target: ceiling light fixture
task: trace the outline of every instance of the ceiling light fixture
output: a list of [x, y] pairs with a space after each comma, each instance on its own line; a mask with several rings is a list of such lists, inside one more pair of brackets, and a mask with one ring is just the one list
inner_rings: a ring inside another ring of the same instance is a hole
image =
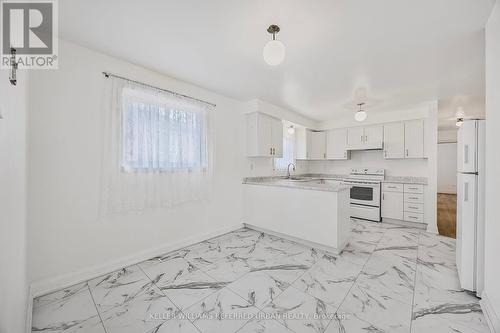
[[456, 125], [457, 127], [461, 127], [463, 124], [464, 119], [462, 118], [457, 118]]
[[354, 117], [356, 121], [361, 122], [367, 119], [367, 114], [362, 108], [362, 107], [365, 103], [362, 102], [357, 104], [359, 108], [360, 109], [356, 112]]
[[291, 126], [287, 129], [288, 134], [293, 135], [295, 133], [295, 129], [293, 125]]
[[280, 31], [280, 27], [276, 25], [270, 25], [266, 32], [272, 34], [272, 40], [267, 43], [266, 44], [263, 50], [263, 56], [265, 61], [268, 65], [275, 66], [280, 64], [284, 60], [285, 56], [285, 48], [284, 44], [280, 41], [276, 40], [276, 34]]

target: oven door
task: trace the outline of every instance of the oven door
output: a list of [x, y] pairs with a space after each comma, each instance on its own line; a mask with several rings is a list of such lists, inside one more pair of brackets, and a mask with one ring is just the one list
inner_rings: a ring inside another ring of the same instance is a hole
[[352, 183], [348, 183], [351, 187], [350, 192], [350, 203], [353, 204], [365, 205], [367, 206], [380, 207], [380, 184], [368, 184]]

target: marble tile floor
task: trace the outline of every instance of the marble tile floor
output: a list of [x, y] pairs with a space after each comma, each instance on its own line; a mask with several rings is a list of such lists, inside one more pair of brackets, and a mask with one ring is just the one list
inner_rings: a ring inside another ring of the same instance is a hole
[[122, 269], [48, 295], [34, 299], [32, 332], [96, 333], [255, 332], [291, 333], [316, 332], [490, 332], [476, 297], [460, 289], [455, 263], [455, 240], [405, 227], [380, 223], [352, 220], [352, 234], [348, 245], [339, 256], [249, 229], [241, 229]]

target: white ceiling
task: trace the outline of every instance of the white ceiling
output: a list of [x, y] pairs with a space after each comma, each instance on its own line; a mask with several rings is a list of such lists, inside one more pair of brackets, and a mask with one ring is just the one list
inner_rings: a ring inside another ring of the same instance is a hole
[[[266, 0], [146, 0], [60, 0], [60, 33], [63, 38], [102, 52], [121, 58], [243, 101], [259, 98], [295, 111], [316, 120], [330, 119], [350, 111], [345, 106], [352, 98], [355, 88], [362, 86], [368, 88], [369, 96], [381, 101], [379, 110], [438, 98], [448, 114], [453, 114], [456, 107], [463, 106], [465, 110], [481, 110], [484, 98], [484, 26], [491, 9], [491, 0]], [[266, 66], [262, 56], [262, 48], [269, 38], [266, 28], [271, 24], [278, 24], [282, 30], [277, 36], [286, 46], [287, 53], [284, 62], [276, 67]]]

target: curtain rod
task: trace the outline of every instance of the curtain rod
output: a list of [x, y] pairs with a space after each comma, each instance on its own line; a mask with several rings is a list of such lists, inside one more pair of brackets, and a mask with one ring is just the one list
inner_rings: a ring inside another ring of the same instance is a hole
[[113, 77], [117, 78], [131, 82], [145, 86], [151, 88], [165, 92], [178, 96], [189, 99], [197, 101], [211, 106], [216, 107], [216, 104], [190, 96], [182, 94], [166, 89], [155, 86], [138, 81], [120, 76], [112, 73], [106, 72], [102, 72], [102, 73], [106, 78]]

